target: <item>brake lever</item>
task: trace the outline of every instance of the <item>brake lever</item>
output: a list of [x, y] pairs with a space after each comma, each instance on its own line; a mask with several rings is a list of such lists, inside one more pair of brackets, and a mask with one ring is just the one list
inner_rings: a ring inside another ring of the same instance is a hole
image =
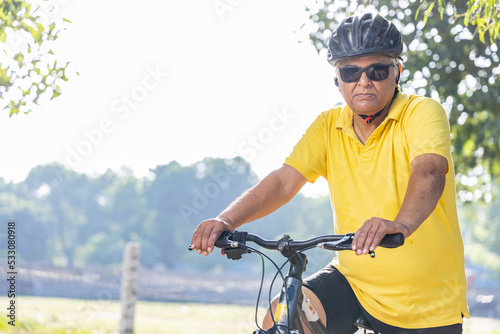
[[[333, 242], [326, 242], [318, 243], [316, 247], [324, 249], [333, 250], [352, 250], [352, 248], [351, 243], [347, 243], [352, 241], [354, 234], [350, 233], [351, 234], [346, 234], [343, 239]], [[375, 251], [371, 251], [367, 254], [369, 254], [371, 258], [375, 258]]]

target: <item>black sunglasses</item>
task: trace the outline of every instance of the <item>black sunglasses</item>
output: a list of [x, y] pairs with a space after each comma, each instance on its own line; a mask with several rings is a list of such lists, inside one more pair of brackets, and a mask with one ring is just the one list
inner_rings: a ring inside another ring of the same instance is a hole
[[390, 68], [394, 67], [394, 64], [372, 64], [372, 65], [362, 68], [355, 66], [347, 66], [339, 69], [340, 76], [343, 82], [348, 83], [353, 83], [358, 82], [362, 75], [362, 73], [366, 73], [369, 80], [376, 81], [381, 81], [387, 79], [389, 75]]

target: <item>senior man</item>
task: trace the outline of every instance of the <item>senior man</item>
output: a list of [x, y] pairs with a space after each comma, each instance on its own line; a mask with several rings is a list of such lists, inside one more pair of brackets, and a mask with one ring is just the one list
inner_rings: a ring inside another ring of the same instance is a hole
[[[207, 256], [213, 249], [215, 240], [224, 230], [233, 230], [242, 225], [268, 215], [292, 199], [306, 182], [314, 182], [321, 176], [328, 181], [335, 218], [334, 232], [340, 234], [356, 231], [352, 247], [355, 252], [341, 252], [324, 268], [305, 280], [303, 289], [331, 333], [355, 333], [353, 322], [362, 313], [380, 333], [462, 333], [462, 317], [468, 317], [463, 245], [458, 222], [455, 194], [454, 169], [450, 151], [450, 136], [448, 119], [443, 107], [433, 99], [400, 93], [398, 82], [402, 69], [401, 56], [403, 45], [400, 32], [394, 25], [378, 14], [368, 13], [344, 19], [332, 33], [328, 45], [328, 60], [336, 69], [335, 82], [347, 105], [322, 112], [307, 130], [281, 168], [274, 171], [235, 201], [216, 218], [203, 221], [194, 231], [191, 246]], [[403, 233], [406, 243], [397, 249], [380, 249], [375, 260], [366, 255], [377, 247], [381, 239], [388, 233]], [[264, 320], [265, 329], [273, 325], [269, 313]]]

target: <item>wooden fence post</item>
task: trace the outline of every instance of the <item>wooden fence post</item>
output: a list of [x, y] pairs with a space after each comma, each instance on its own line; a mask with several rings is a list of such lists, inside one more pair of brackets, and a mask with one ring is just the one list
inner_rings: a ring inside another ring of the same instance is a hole
[[140, 263], [140, 243], [136, 242], [127, 242], [124, 252], [123, 268], [120, 299], [121, 299], [121, 316], [120, 321], [119, 334], [134, 334], [134, 326], [135, 306], [137, 299], [137, 291]]

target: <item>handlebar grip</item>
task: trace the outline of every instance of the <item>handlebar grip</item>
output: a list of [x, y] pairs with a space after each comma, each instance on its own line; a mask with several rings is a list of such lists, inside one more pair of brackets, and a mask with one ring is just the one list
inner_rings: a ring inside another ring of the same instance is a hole
[[[226, 248], [231, 247], [231, 241], [233, 241], [233, 237], [235, 233], [236, 232], [227, 231], [223, 231], [216, 241], [215, 242], [214, 246], [222, 249]], [[234, 240], [237, 241], [241, 241], [239, 240]]]
[[380, 246], [386, 248], [395, 248], [403, 245], [404, 243], [404, 237], [402, 233], [397, 233], [395, 234], [387, 234], [381, 241], [379, 245]]

